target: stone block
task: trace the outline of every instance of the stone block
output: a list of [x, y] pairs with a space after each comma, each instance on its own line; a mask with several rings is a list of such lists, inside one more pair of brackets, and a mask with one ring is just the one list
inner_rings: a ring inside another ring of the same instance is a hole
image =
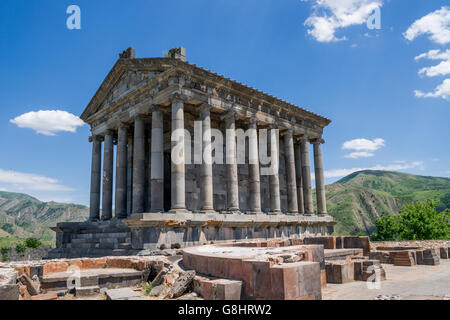
[[417, 265], [421, 265], [425, 264], [423, 262], [423, 251], [425, 250], [417, 250], [415, 251], [416, 255], [416, 263]]
[[369, 255], [370, 251], [370, 241], [369, 237], [349, 236], [347, 237], [343, 237], [343, 239], [344, 245], [343, 243], [344, 248], [362, 248], [363, 250], [363, 255], [365, 256]]
[[336, 249], [336, 238], [332, 236], [328, 236], [326, 237], [307, 237], [303, 239], [304, 244], [307, 245], [312, 244], [316, 244], [323, 245], [324, 247], [324, 249]]
[[299, 295], [297, 299], [308, 299], [321, 300], [322, 296], [321, 291], [321, 271], [319, 262], [298, 262], [299, 268], [298, 267], [299, 289]]
[[394, 265], [397, 266], [411, 266], [415, 265], [414, 259], [411, 252], [412, 251], [406, 250], [402, 251], [399, 251], [395, 252], [394, 257]]
[[191, 285], [195, 276], [195, 271], [187, 271], [182, 273], [181, 273], [177, 279], [175, 281], [170, 289], [169, 296], [171, 298], [177, 298], [183, 295], [185, 292]]
[[19, 300], [20, 294], [19, 285], [15, 284], [8, 284], [4, 285], [0, 285], [0, 301], [3, 300], [13, 301], [14, 300]]
[[449, 251], [447, 247], [441, 247], [440, 249], [439, 247], [440, 253], [440, 258], [443, 259], [449, 259]]
[[38, 288], [36, 288], [34, 283], [33, 282], [26, 274], [22, 274], [19, 278], [19, 282], [26, 286], [28, 291], [31, 296], [38, 295], [39, 293]]
[[230, 280], [224, 279], [220, 279], [215, 281], [216, 288], [215, 293], [215, 299], [213, 300], [240, 300], [241, 298], [242, 285], [242, 281]]
[[266, 261], [254, 261], [252, 264], [253, 291], [253, 295], [256, 299], [261, 298], [266, 298], [271, 296], [271, 273], [270, 271], [271, 263]]
[[425, 249], [423, 252], [423, 264], [426, 265], [439, 265], [440, 263], [440, 259], [435, 249], [433, 248], [429, 249]]
[[336, 239], [336, 249], [344, 249], [344, 237], [342, 236], [337, 236]]
[[267, 300], [269, 298], [275, 300], [291, 300], [296, 299], [299, 295], [299, 273], [297, 263], [287, 264], [277, 265], [273, 266], [270, 272], [272, 288], [271, 292], [271, 296], [266, 296]]
[[378, 277], [380, 281], [384, 281], [386, 279], [385, 270], [383, 269], [379, 260], [362, 260], [358, 261], [353, 261], [354, 267], [354, 281], [366, 281], [375, 273], [377, 277]]
[[75, 296], [80, 297], [92, 296], [97, 294], [100, 293], [100, 289], [99, 286], [86, 286], [88, 287], [83, 287], [75, 288]]
[[354, 280], [354, 262], [341, 260], [326, 262], [326, 273], [327, 283], [341, 284], [349, 282]]
[[107, 300], [129, 300], [132, 298], [140, 297], [139, 293], [129, 288], [120, 288], [118, 289], [111, 289], [106, 291]]
[[58, 299], [58, 295], [55, 293], [48, 293], [46, 294], [42, 294], [34, 296], [31, 297], [31, 300], [47, 301], [48, 300], [56, 300]]
[[321, 288], [323, 289], [327, 287], [326, 270], [320, 270], [320, 272]]

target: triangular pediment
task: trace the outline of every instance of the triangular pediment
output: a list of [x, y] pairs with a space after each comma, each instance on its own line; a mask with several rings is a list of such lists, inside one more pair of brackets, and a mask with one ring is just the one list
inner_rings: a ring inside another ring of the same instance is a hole
[[164, 58], [152, 58], [148, 59], [119, 59], [109, 73], [84, 111], [80, 118], [87, 122], [89, 118], [104, 107], [122, 96], [130, 92], [144, 84], [148, 81], [156, 77], [165, 71], [174, 67], [175, 62]]
[[115, 100], [128, 93], [132, 91], [136, 88], [141, 84], [147, 80], [155, 78], [161, 72], [155, 71], [149, 71], [131, 70], [127, 70], [123, 74], [114, 86], [110, 89], [108, 94], [105, 97], [103, 101], [97, 111], [103, 107], [111, 103]]

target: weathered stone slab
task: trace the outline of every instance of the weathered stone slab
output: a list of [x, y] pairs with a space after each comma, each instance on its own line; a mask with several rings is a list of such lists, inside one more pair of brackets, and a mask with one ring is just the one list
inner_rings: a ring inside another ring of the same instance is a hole
[[22, 274], [19, 278], [19, 280], [22, 284], [26, 286], [29, 293], [32, 296], [38, 295], [39, 293], [38, 289], [37, 289], [32, 281], [26, 274]]
[[195, 276], [195, 271], [188, 271], [181, 273], [177, 279], [175, 281], [173, 285], [170, 289], [168, 296], [172, 298], [177, 298], [181, 296], [192, 284], [192, 282]]
[[118, 289], [111, 289], [106, 291], [107, 300], [130, 300], [133, 298], [141, 297], [139, 293], [129, 288], [120, 288]]
[[83, 287], [75, 288], [75, 296], [80, 297], [92, 296], [97, 294], [100, 293], [100, 287], [98, 286], [86, 286], [88, 287]]
[[19, 300], [20, 295], [19, 286], [16, 284], [6, 284], [4, 285], [0, 285], [0, 301], [3, 300], [10, 300], [8, 301], [15, 300]]
[[31, 300], [38, 300], [42, 301], [53, 300], [57, 300], [58, 298], [57, 294], [55, 293], [46, 293], [48, 294], [44, 294], [36, 295], [31, 297]]

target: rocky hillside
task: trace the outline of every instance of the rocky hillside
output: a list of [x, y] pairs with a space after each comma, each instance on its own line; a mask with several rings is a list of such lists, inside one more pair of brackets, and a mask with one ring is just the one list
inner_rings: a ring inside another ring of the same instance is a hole
[[420, 176], [402, 173], [381, 171], [361, 171], [352, 174], [331, 185], [326, 186], [328, 211], [338, 223], [335, 228], [337, 233], [344, 234], [348, 232], [354, 234], [361, 232], [369, 234], [375, 231], [375, 220], [385, 214], [398, 213], [401, 207], [408, 203], [430, 199], [435, 199], [440, 201], [438, 208], [439, 212], [450, 207], [450, 178], [445, 178]]
[[54, 226], [59, 222], [85, 221], [89, 214], [89, 210], [86, 206], [71, 204], [61, 204], [53, 202], [42, 202], [37, 199], [27, 195], [23, 194], [4, 192], [0, 192], [0, 237], [14, 236], [23, 238], [28, 237], [35, 237], [44, 240], [54, 240], [56, 234], [48, 228]]

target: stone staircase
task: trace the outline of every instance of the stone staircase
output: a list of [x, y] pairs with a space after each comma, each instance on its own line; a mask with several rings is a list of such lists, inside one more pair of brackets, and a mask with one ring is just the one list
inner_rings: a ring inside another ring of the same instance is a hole
[[70, 235], [70, 239], [65, 241], [57, 248], [51, 251], [48, 255], [48, 259], [63, 258], [95, 257], [110, 256], [124, 256], [136, 254], [139, 250], [133, 250], [131, 243], [131, 233], [127, 226], [102, 222], [95, 223], [86, 223], [85, 228], [80, 228]]

